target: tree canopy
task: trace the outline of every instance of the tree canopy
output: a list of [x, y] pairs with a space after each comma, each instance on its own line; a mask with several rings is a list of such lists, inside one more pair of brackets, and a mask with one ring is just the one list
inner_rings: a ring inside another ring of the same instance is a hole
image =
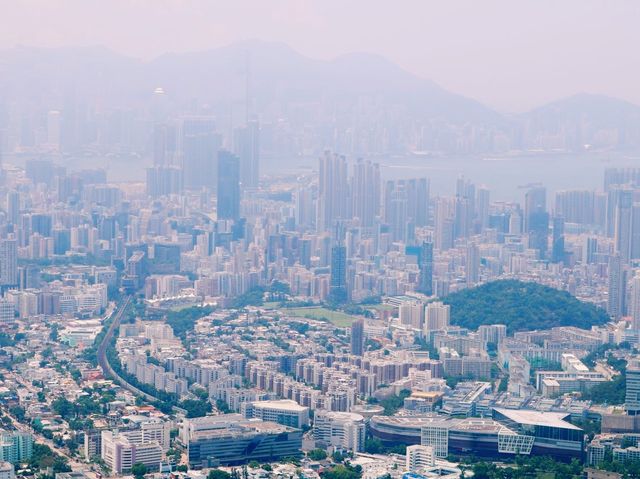
[[610, 321], [607, 313], [601, 308], [580, 301], [567, 292], [531, 282], [525, 282], [514, 280], [498, 280], [448, 295], [442, 302], [451, 306], [451, 324], [471, 329], [477, 329], [480, 325], [505, 324], [510, 332], [543, 329], [560, 326], [574, 326], [579, 328], [588, 329], [593, 325], [600, 325]]

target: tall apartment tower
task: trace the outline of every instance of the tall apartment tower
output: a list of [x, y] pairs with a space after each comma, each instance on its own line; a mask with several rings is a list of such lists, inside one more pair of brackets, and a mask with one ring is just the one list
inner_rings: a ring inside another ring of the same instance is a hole
[[429, 296], [433, 295], [433, 243], [430, 241], [423, 241], [418, 258], [419, 276], [419, 280], [418, 291], [423, 294]]
[[359, 222], [362, 227], [369, 228], [374, 226], [376, 217], [380, 215], [381, 189], [379, 164], [359, 159], [354, 166], [353, 176], [351, 184], [352, 200], [352, 212], [354, 217], [358, 218]]
[[239, 159], [229, 151], [221, 150], [218, 155], [218, 166], [217, 207], [217, 218], [237, 221], [240, 217], [240, 170]]
[[17, 241], [14, 237], [0, 240], [0, 286], [3, 287], [12, 286], [17, 284]]
[[626, 370], [626, 386], [625, 407], [628, 415], [640, 415], [640, 360], [636, 359], [633, 359], [628, 362]]
[[632, 251], [632, 221], [633, 199], [633, 191], [629, 189], [619, 190], [618, 201], [615, 212], [615, 227], [614, 234], [615, 250], [621, 257], [624, 264], [628, 263], [631, 257]]
[[358, 319], [352, 323], [351, 328], [351, 354], [359, 356], [362, 356], [364, 351], [364, 319]]
[[258, 121], [254, 120], [248, 122], [246, 126], [237, 128], [234, 133], [234, 153], [238, 156], [240, 163], [240, 180], [243, 188], [254, 188], [258, 186], [260, 170], [259, 146], [260, 130]]
[[629, 304], [628, 313], [632, 320], [631, 325], [631, 329], [635, 331], [640, 331], [640, 273], [636, 273], [636, 274], [630, 281], [630, 288]]
[[624, 315], [625, 311], [626, 283], [626, 273], [622, 259], [622, 258], [618, 253], [609, 258], [609, 268], [608, 276], [609, 280], [608, 291], [608, 312], [613, 318], [618, 319]]
[[348, 218], [349, 212], [348, 204], [349, 192], [347, 177], [347, 163], [345, 158], [327, 151], [319, 160], [319, 179], [316, 228], [319, 232], [331, 230], [337, 220]]
[[479, 281], [480, 259], [480, 254], [478, 246], [476, 243], [471, 243], [467, 245], [466, 254], [466, 282], [468, 287], [476, 285]]

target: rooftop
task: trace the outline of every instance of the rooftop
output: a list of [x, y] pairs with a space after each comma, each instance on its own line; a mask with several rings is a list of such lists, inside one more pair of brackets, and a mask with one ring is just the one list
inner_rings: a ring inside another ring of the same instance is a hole
[[567, 413], [545, 412], [541, 412], [533, 410], [518, 410], [495, 408], [494, 410], [511, 420], [518, 423], [523, 424], [539, 426], [544, 426], [564, 429], [583, 430], [564, 419], [570, 415]]

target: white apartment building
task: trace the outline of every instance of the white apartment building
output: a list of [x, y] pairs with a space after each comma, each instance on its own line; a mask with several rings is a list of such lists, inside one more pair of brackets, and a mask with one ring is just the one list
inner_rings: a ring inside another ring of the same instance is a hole
[[435, 466], [435, 456], [433, 446], [417, 445], [407, 446], [406, 453], [406, 472], [416, 473], [419, 472], [423, 469]]
[[356, 452], [364, 451], [365, 433], [365, 421], [363, 416], [356, 413], [320, 410], [315, 412], [313, 432], [314, 438], [318, 443], [327, 447], [332, 447], [337, 450]]

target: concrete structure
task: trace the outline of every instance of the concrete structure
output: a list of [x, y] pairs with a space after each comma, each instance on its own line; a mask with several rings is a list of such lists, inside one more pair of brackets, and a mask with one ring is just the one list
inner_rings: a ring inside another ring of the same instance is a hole
[[363, 416], [355, 413], [328, 411], [317, 411], [314, 416], [314, 423], [313, 432], [314, 438], [318, 444], [324, 447], [332, 447], [336, 450], [352, 452], [359, 452], [364, 450], [365, 434], [365, 421]]
[[255, 418], [280, 424], [296, 428], [301, 428], [309, 425], [309, 407], [301, 406], [296, 402], [292, 400], [274, 400], [268, 401], [246, 402], [241, 404], [240, 410], [245, 419]]

